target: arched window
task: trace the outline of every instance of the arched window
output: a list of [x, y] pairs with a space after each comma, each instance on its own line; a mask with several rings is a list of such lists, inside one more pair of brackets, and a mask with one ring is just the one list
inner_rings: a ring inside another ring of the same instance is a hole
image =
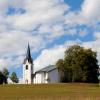
[[28, 70], [28, 65], [26, 65], [26, 70]]

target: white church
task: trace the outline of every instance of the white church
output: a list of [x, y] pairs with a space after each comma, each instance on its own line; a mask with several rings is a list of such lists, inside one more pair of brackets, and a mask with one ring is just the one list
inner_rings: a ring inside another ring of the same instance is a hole
[[58, 83], [59, 81], [58, 68], [57, 70], [56, 66], [52, 65], [50, 65], [42, 69], [35, 72], [34, 71], [34, 67], [33, 60], [31, 56], [30, 47], [28, 43], [28, 46], [26, 56], [23, 63], [23, 83], [26, 84], [37, 84], [52, 83]]

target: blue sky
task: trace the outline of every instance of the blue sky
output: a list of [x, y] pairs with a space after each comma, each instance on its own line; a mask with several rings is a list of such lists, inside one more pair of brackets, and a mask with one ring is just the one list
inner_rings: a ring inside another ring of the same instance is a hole
[[31, 51], [32, 56], [34, 60], [34, 69], [37, 70], [42, 68], [51, 64], [55, 64], [57, 60], [63, 58], [64, 56], [64, 51], [70, 46], [76, 44], [78, 44], [86, 48], [90, 48], [97, 52], [97, 58], [100, 64], [100, 48], [99, 44], [100, 40], [100, 15], [99, 11], [100, 7], [100, 0], [23, 0], [25, 1], [19, 0], [0, 0], [0, 60], [1, 68], [0, 66], [1, 71], [5, 67], [9, 69], [10, 73], [14, 71], [16, 71], [17, 74], [19, 78], [22, 78], [22, 66], [23, 60], [25, 57], [28, 42], [30, 43]]
[[81, 9], [81, 4], [82, 4], [84, 0], [64, 0], [64, 2], [68, 4], [69, 6], [70, 4], [71, 10], [72, 10], [76, 11]]

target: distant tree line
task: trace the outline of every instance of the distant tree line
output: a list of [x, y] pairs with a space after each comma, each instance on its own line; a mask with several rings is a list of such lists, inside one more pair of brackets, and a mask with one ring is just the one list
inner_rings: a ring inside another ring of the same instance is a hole
[[13, 83], [18, 83], [18, 79], [16, 73], [14, 72], [13, 71], [10, 77], [9, 76], [9, 72], [5, 67], [2, 72], [1, 70], [0, 73], [0, 84], [8, 84], [8, 83], [7, 79], [10, 78], [11, 79]]
[[77, 82], [92, 83], [97, 83], [99, 82], [98, 78], [99, 74], [98, 68], [99, 69], [98, 63], [97, 56], [96, 52], [95, 52], [90, 49], [86, 49], [82, 47], [79, 46], [79, 45], [75, 45], [70, 47], [65, 51], [64, 59], [59, 59], [56, 64], [56, 65], [58, 68], [59, 73], [60, 77], [60, 81], [63, 82]]

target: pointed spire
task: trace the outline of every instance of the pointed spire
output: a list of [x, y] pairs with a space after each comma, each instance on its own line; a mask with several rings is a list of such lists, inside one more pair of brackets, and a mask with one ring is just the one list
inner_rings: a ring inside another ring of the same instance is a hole
[[25, 60], [24, 61], [25, 63], [27, 59], [29, 61], [27, 62], [33, 63], [32, 56], [31, 58], [30, 46], [28, 42], [28, 44], [27, 51]]
[[30, 47], [28, 42], [27, 52], [26, 57], [28, 59], [30, 59], [31, 58]]

